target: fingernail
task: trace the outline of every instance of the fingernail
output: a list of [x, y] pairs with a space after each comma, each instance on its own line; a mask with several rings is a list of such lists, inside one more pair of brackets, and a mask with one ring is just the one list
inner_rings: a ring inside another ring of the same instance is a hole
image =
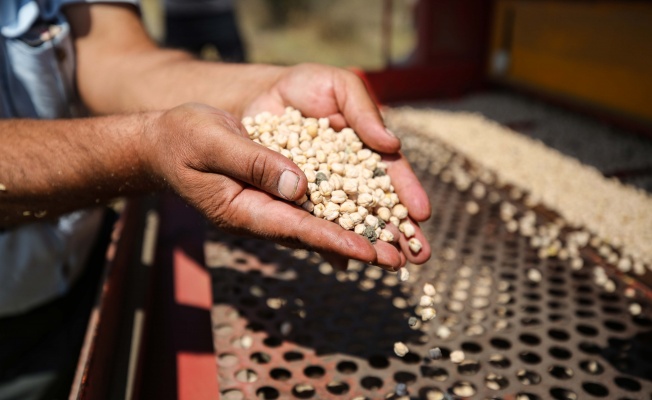
[[396, 136], [390, 129], [386, 128], [385, 129], [386, 133], [390, 136], [395, 138]]
[[282, 174], [279, 180], [278, 186], [278, 190], [281, 195], [287, 199], [290, 200], [294, 198], [298, 185], [299, 180], [299, 176], [290, 170], [285, 170]]

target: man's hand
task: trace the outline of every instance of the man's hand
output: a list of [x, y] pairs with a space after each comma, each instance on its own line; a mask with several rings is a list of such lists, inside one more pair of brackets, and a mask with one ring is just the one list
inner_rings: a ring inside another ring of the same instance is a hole
[[188, 202], [201, 211], [211, 222], [228, 231], [265, 238], [294, 247], [305, 247], [326, 254], [334, 254], [376, 264], [389, 269], [396, 269], [404, 263], [404, 259], [391, 244], [380, 242], [372, 246], [368, 240], [331, 222], [313, 216], [291, 202], [302, 197], [307, 187], [307, 180], [298, 166], [285, 157], [250, 140], [241, 123], [228, 113], [200, 104], [186, 104], [166, 112], [150, 124], [143, 138], [142, 148], [148, 150], [142, 156], [153, 172], [168, 184]]

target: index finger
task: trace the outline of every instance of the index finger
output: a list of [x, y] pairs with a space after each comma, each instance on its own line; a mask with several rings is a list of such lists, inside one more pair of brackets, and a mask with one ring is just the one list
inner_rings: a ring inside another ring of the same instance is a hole
[[376, 151], [389, 154], [398, 152], [400, 148], [400, 140], [390, 131], [384, 125], [383, 120], [377, 107], [373, 101], [363, 81], [358, 76], [351, 72], [341, 70], [334, 80], [334, 86], [335, 96], [340, 110], [346, 122], [358, 135], [365, 144]]

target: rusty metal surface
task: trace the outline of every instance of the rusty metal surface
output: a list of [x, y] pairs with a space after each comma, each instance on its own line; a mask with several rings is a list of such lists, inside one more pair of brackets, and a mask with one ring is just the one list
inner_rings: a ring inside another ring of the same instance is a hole
[[[213, 333], [219, 383], [225, 399], [332, 399], [365, 399], [395, 398], [396, 383], [406, 383], [410, 399], [487, 398], [524, 399], [652, 399], [652, 307], [648, 288], [608, 270], [607, 274], [617, 283], [613, 294], [595, 284], [591, 268], [574, 271], [566, 260], [540, 259], [525, 237], [507, 231], [499, 218], [499, 205], [476, 199], [481, 211], [472, 216], [465, 211], [465, 204], [472, 197], [430, 175], [416, 164], [416, 170], [430, 196], [434, 215], [424, 226], [435, 256], [424, 266], [410, 266], [410, 281], [399, 284], [395, 275], [359, 263], [347, 272], [334, 272], [314, 253], [287, 249], [268, 242], [236, 237], [214, 230], [209, 233], [205, 251], [213, 282]], [[427, 281], [435, 285], [437, 317], [412, 329], [407, 325]], [[401, 359], [392, 350], [394, 341], [405, 341], [411, 352]], [[455, 350], [463, 350], [467, 359], [461, 364], [453, 364], [448, 355]], [[444, 356], [440, 361], [428, 358], [428, 349], [440, 346]], [[543, 274], [539, 283], [527, 278], [527, 270], [534, 268]], [[627, 308], [635, 302], [643, 307], [641, 313], [634, 317]], [[595, 254], [586, 253], [585, 264], [600, 263]]]

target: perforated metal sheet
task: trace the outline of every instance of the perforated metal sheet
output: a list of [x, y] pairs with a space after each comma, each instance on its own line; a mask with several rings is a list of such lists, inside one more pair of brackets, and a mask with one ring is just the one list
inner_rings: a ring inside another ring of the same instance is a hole
[[[472, 398], [537, 399], [652, 399], [652, 308], [648, 291], [633, 280], [608, 272], [618, 287], [610, 294], [594, 283], [591, 267], [574, 272], [567, 261], [538, 258], [525, 237], [507, 232], [499, 217], [499, 205], [475, 199], [481, 209], [475, 216], [465, 212], [465, 204], [472, 197], [435, 178], [417, 164], [415, 169], [431, 198], [434, 216], [423, 225], [434, 251], [433, 259], [423, 266], [410, 266], [410, 281], [398, 284], [395, 274], [357, 263], [347, 272], [335, 272], [314, 253], [287, 249], [268, 242], [237, 237], [218, 231], [210, 231], [205, 256], [213, 277], [214, 306], [212, 312], [213, 332], [220, 387], [224, 399], [332, 399], [395, 398], [396, 383], [406, 382], [410, 399]], [[437, 317], [412, 329], [407, 325], [427, 281], [435, 286]], [[405, 341], [411, 352], [401, 359], [392, 352], [395, 341]], [[461, 364], [453, 364], [448, 356], [452, 350], [464, 350], [466, 360]], [[428, 348], [440, 347], [444, 356], [441, 360], [428, 359]], [[585, 252], [585, 266], [601, 262], [594, 254]], [[540, 270], [542, 278], [538, 283], [527, 276], [530, 269]], [[635, 316], [628, 309], [632, 303], [641, 305], [641, 313]]]

